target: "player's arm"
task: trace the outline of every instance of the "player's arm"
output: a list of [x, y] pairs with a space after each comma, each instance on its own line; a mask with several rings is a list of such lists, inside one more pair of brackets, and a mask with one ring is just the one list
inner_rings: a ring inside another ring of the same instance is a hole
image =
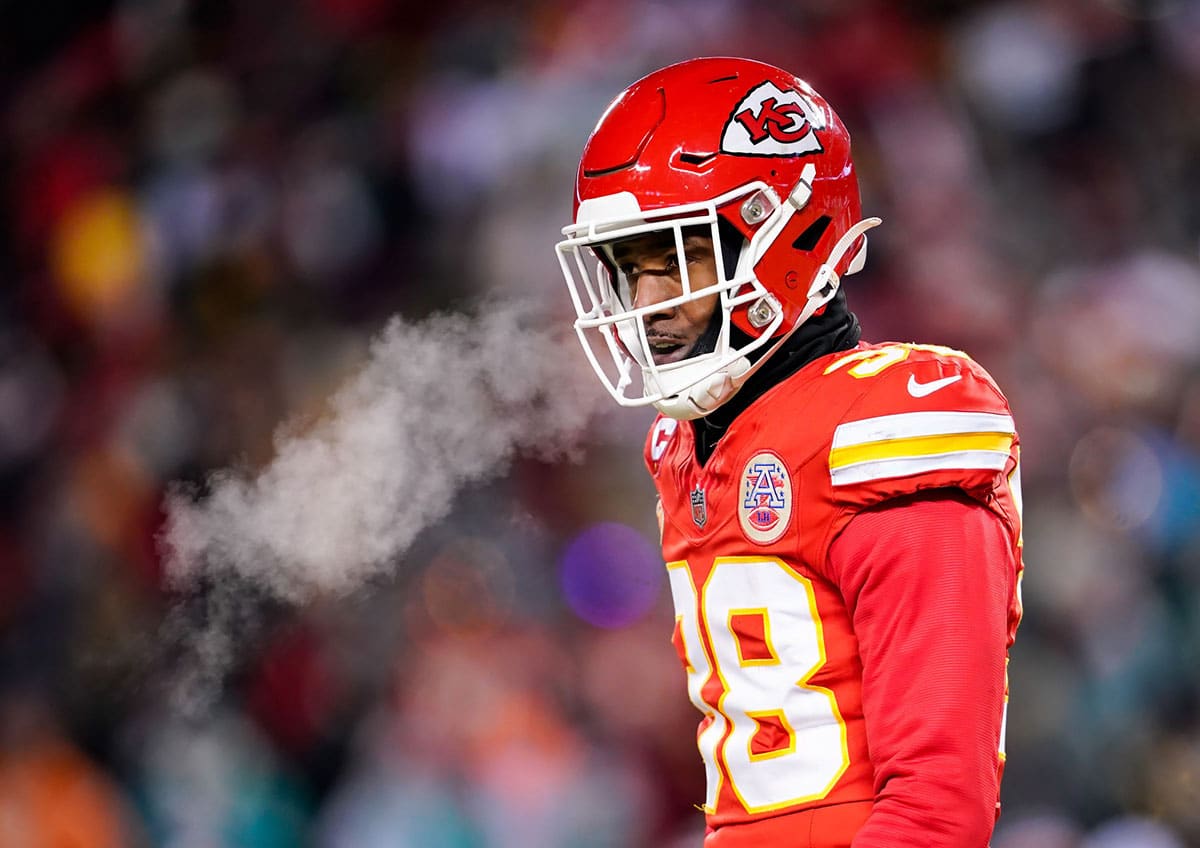
[[1010, 539], [1000, 518], [976, 501], [952, 489], [934, 489], [864, 510], [849, 523], [830, 548], [829, 562], [850, 610], [863, 662], [863, 709], [875, 775], [875, 802], [870, 818], [851, 844], [856, 848], [985, 848], [994, 825], [998, 792], [998, 754], [1005, 695], [1006, 617], [1016, 573]]

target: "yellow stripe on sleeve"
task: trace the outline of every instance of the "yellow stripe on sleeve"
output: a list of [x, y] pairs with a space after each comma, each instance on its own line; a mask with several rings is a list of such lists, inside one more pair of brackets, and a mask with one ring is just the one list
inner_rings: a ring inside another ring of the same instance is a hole
[[831, 451], [829, 461], [831, 471], [837, 469], [875, 460], [910, 458], [946, 454], [962, 451], [996, 451], [1007, 455], [1013, 442], [1012, 434], [993, 433], [957, 433], [885, 440], [835, 448]]

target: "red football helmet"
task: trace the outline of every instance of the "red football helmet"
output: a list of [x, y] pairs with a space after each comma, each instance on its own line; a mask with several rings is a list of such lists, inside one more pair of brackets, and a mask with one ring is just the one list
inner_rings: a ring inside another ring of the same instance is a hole
[[[730, 398], [754, 371], [791, 333], [833, 297], [842, 275], [859, 271], [865, 260], [865, 231], [881, 222], [876, 218], [863, 220], [847, 130], [827, 102], [803, 80], [774, 66], [738, 58], [700, 58], [665, 67], [632, 84], [608, 106], [585, 146], [577, 175], [574, 223], [564, 228], [557, 252], [578, 316], [574, 325], [591, 363], [614, 398], [625, 407], [652, 404], [669, 416], [687, 420], [705, 415]], [[684, 292], [666, 303], [634, 309], [627, 284], [607, 249], [614, 242], [654, 231], [673, 232]], [[643, 320], [648, 312], [719, 294], [714, 348], [670, 364], [657, 365], [652, 357]], [[684, 228], [710, 227], [716, 259], [717, 283], [692, 290], [683, 253]], [[635, 366], [641, 370], [641, 392], [633, 384]], [[602, 363], [596, 349], [611, 353], [612, 363]]]

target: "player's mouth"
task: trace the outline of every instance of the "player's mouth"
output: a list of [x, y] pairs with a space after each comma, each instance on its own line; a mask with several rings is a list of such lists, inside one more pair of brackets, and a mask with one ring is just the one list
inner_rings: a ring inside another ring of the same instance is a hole
[[647, 340], [650, 352], [656, 365], [662, 365], [678, 361], [688, 357], [692, 345], [687, 340], [672, 336], [662, 335], [648, 335]]

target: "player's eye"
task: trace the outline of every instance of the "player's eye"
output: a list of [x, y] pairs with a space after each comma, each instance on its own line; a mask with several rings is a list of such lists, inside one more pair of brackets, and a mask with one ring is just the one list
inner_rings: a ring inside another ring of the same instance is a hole
[[627, 271], [623, 270], [625, 277], [628, 301], [631, 306], [636, 299], [639, 280], [639, 275], [636, 268]]

